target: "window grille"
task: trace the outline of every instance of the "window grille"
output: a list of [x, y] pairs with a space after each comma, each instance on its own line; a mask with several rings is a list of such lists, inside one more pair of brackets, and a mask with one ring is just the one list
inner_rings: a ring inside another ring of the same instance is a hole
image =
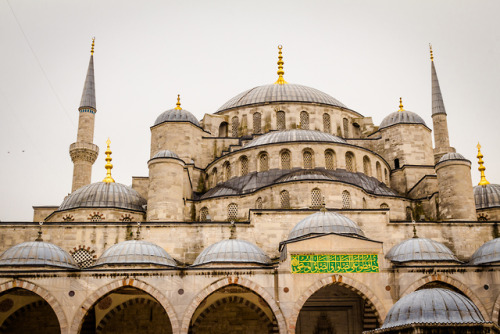
[[257, 134], [260, 133], [261, 133], [261, 113], [256, 112], [256, 113], [253, 114], [253, 133]]
[[241, 169], [241, 176], [247, 175], [248, 173], [248, 158], [246, 156], [242, 156], [240, 159]]
[[79, 248], [71, 254], [77, 265], [81, 268], [87, 268], [93, 265], [94, 263], [94, 255], [88, 250], [84, 248]]
[[238, 116], [237, 118], [236, 116], [232, 118], [232, 137], [238, 137], [238, 133], [239, 123]]
[[311, 204], [312, 208], [319, 208], [323, 205], [322, 200], [321, 190], [317, 188], [314, 188], [311, 192]]
[[284, 169], [291, 169], [291, 162], [290, 151], [286, 150], [281, 153], [281, 168]]
[[282, 209], [286, 209], [290, 208], [290, 199], [289, 192], [285, 190], [283, 190], [280, 194], [281, 207]]
[[262, 209], [263, 207], [263, 202], [261, 197], [258, 197], [256, 201], [255, 207], [257, 208], [255, 209]]
[[103, 220], [104, 219], [104, 215], [99, 213], [100, 212], [95, 212], [92, 214], [90, 214], [88, 219], [92, 222], [99, 222]]
[[347, 152], [345, 157], [346, 163], [346, 170], [351, 172], [355, 172], [355, 163], [354, 156], [351, 152]]
[[343, 121], [343, 127], [344, 133], [344, 137], [347, 138], [349, 137], [349, 122], [347, 118], [344, 118]]
[[305, 129], [308, 130], [309, 128], [309, 115], [307, 112], [303, 111], [301, 111], [300, 116], [300, 125], [301, 129]]
[[351, 207], [351, 196], [349, 192], [347, 191], [343, 191], [342, 194], [342, 208], [345, 209], [350, 209]]
[[217, 168], [214, 168], [212, 171], [212, 185], [214, 188], [217, 184]]
[[383, 202], [380, 206], [381, 209], [389, 209], [389, 208], [388, 204], [384, 203]]
[[132, 218], [131, 216], [127, 214], [128, 215], [122, 215], [122, 219], [121, 217], [120, 221], [125, 222], [132, 222]]
[[363, 161], [363, 166], [364, 174], [368, 175], [366, 176], [370, 176], [372, 175], [371, 170], [371, 164], [370, 159], [366, 156], [364, 156]]
[[200, 221], [206, 221], [207, 219], [208, 214], [209, 216], [209, 212], [207, 207], [204, 207], [200, 209]]
[[269, 158], [267, 153], [262, 153], [261, 155], [260, 153], [259, 160], [260, 170], [258, 170], [262, 172], [270, 170], [269, 169]]
[[238, 206], [236, 203], [232, 203], [228, 205], [228, 221], [236, 221], [236, 220], [238, 216]]
[[277, 130], [285, 130], [286, 128], [286, 121], [285, 112], [283, 111], [279, 111], [276, 113], [277, 121]]
[[309, 151], [304, 151], [303, 154], [303, 158], [304, 168], [307, 169], [312, 169], [313, 167], [313, 160], [312, 153]]
[[330, 150], [326, 150], [325, 153], [325, 165], [326, 169], [330, 170], [334, 170], [335, 169], [335, 165], [334, 152]]
[[387, 169], [384, 169], [385, 183], [388, 184], [389, 184], [388, 172]]
[[229, 162], [225, 162], [224, 167], [224, 181], [226, 181], [230, 179], [231, 177], [231, 164]]
[[363, 198], [363, 209], [367, 209], [367, 202], [365, 198]]
[[377, 161], [376, 163], [376, 167], [377, 179], [382, 182], [383, 181], [382, 176], [381, 164]]
[[323, 115], [323, 122], [324, 132], [331, 133], [331, 119], [329, 114], [325, 113]]

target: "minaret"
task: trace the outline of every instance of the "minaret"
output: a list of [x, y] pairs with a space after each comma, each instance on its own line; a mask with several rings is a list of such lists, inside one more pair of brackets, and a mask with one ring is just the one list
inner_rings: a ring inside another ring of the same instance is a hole
[[81, 187], [91, 183], [91, 178], [92, 166], [98, 155], [99, 150], [98, 146], [93, 144], [95, 115], [96, 111], [94, 72], [93, 54], [94, 52], [94, 44], [95, 38], [92, 42], [91, 54], [86, 78], [79, 109], [79, 117], [77, 137], [76, 142], [70, 145], [69, 153], [74, 164], [72, 187], [72, 192]]
[[432, 86], [432, 116], [433, 122], [434, 142], [435, 146], [434, 151], [434, 156], [435, 162], [436, 164], [445, 153], [455, 152], [455, 149], [450, 146], [447, 122], [447, 116], [443, 100], [437, 75], [435, 67], [432, 46], [430, 45], [431, 70]]

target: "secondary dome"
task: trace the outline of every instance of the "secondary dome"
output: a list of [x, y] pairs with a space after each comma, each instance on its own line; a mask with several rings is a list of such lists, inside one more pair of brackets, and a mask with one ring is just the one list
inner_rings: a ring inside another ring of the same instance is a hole
[[393, 262], [429, 261], [449, 261], [458, 262], [458, 260], [449, 248], [441, 243], [430, 239], [417, 237], [417, 238], [408, 239], [396, 245], [387, 253], [386, 258]]
[[386, 116], [380, 124], [379, 129], [383, 129], [396, 124], [421, 124], [426, 126], [425, 121], [417, 114], [413, 112], [405, 110], [400, 111], [396, 111]]
[[217, 112], [223, 111], [244, 106], [259, 105], [276, 102], [288, 102], [315, 103], [329, 105], [342, 108], [347, 108], [344, 104], [331, 96], [325, 93], [313, 88], [296, 84], [270, 84], [266, 85], [255, 87], [245, 91], [235, 96], [220, 107]]
[[159, 158], [177, 158], [178, 160], [179, 156], [177, 154], [169, 150], [161, 150], [154, 155], [152, 159]]
[[497, 238], [487, 242], [477, 249], [475, 253], [472, 256], [469, 263], [473, 265], [479, 265], [484, 264], [495, 263], [500, 262], [500, 238]]
[[486, 185], [478, 185], [473, 188], [474, 192], [474, 197], [475, 201], [476, 209], [480, 209], [494, 207], [500, 207], [500, 185], [496, 184], [488, 184]]
[[464, 156], [460, 154], [455, 152], [450, 152], [452, 153], [447, 153], [442, 156], [439, 161], [440, 162], [446, 161], [449, 160], [467, 160]]
[[456, 292], [447, 289], [439, 288], [419, 290], [405, 296], [395, 303], [388, 313], [382, 327], [380, 328], [388, 328], [405, 325], [421, 323], [448, 324], [485, 323], [484, 319], [475, 304], [468, 298]]
[[40, 241], [31, 241], [18, 244], [6, 250], [0, 257], [0, 266], [47, 266], [64, 268], [69, 269], [77, 269], [78, 267], [76, 263], [69, 253], [65, 251], [61, 248], [51, 243]]
[[143, 205], [146, 205], [146, 200], [140, 196], [138, 192], [131, 188], [122, 184], [111, 182], [98, 182], [79, 188], [65, 198], [58, 210], [60, 211], [78, 208], [112, 208], [127, 209], [137, 211], [144, 211]]
[[364, 237], [364, 233], [355, 222], [343, 215], [333, 212], [323, 212], [319, 211], [303, 219], [293, 228], [288, 237], [288, 240], [312, 234], [336, 233], [341, 234], [353, 234]]
[[97, 260], [95, 266], [108, 265], [120, 265], [143, 264], [148, 264], [163, 265], [175, 267], [176, 263], [175, 261], [164, 249], [157, 245], [150, 242], [139, 240], [128, 240], [114, 245], [107, 249]]
[[166, 122], [189, 122], [199, 127], [200, 127], [200, 123], [192, 113], [184, 109], [175, 109], [175, 108], [163, 112], [163, 113], [158, 116], [153, 126]]
[[344, 139], [324, 132], [312, 130], [305, 130], [296, 129], [290, 130], [274, 131], [267, 133], [254, 139], [245, 145], [244, 148], [254, 147], [262, 145], [279, 143], [292, 142], [319, 142], [342, 143], [347, 143]]
[[250, 263], [267, 265], [271, 262], [268, 256], [257, 246], [245, 240], [233, 239], [226, 240], [223, 240], [212, 245], [203, 250], [194, 261], [193, 266], [211, 263]]

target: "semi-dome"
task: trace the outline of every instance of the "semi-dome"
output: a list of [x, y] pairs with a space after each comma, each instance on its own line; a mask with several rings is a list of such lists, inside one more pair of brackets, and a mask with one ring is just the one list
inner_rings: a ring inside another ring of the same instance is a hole
[[477, 249], [475, 253], [472, 256], [469, 263], [473, 265], [480, 265], [485, 264], [496, 263], [500, 262], [500, 238], [497, 238], [487, 242]]
[[107, 249], [97, 260], [95, 266], [110, 265], [120, 265], [143, 264], [149, 264], [170, 266], [175, 267], [177, 262], [161, 247], [153, 243], [141, 240], [129, 240], [127, 241], [121, 242], [114, 245]]
[[235, 96], [220, 107], [217, 112], [220, 112], [231, 109], [246, 106], [252, 106], [266, 104], [276, 102], [289, 102], [310, 103], [314, 103], [343, 108], [347, 108], [344, 104], [331, 96], [314, 88], [296, 84], [267, 84], [269, 85], [258, 86], [245, 91]]
[[177, 154], [169, 150], [161, 150], [154, 155], [152, 159], [159, 158], [177, 158], [178, 160], [179, 156]]
[[404, 241], [392, 247], [385, 257], [393, 262], [429, 261], [448, 261], [459, 262], [450, 249], [441, 243], [430, 239], [416, 237]]
[[201, 252], [193, 263], [193, 266], [211, 263], [243, 263], [262, 264], [266, 265], [271, 263], [270, 258], [257, 246], [245, 240], [233, 239], [227, 239], [216, 243], [208, 247]]
[[258, 137], [254, 139], [245, 145], [244, 148], [254, 147], [262, 145], [271, 144], [291, 142], [318, 142], [341, 143], [346, 143], [345, 139], [324, 132], [312, 130], [306, 130], [294, 129], [292, 130], [273, 131]]
[[0, 257], [0, 266], [46, 266], [70, 269], [77, 269], [78, 267], [71, 255], [58, 246], [44, 241], [31, 241], [18, 244], [6, 250]]
[[475, 201], [476, 209], [481, 209], [495, 207], [500, 207], [500, 184], [488, 184], [486, 185], [478, 185], [474, 187], [474, 197]]
[[440, 159], [439, 162], [443, 162], [449, 160], [466, 160], [468, 161], [464, 156], [459, 153], [453, 152], [452, 152], [444, 154]]
[[446, 324], [485, 323], [484, 319], [475, 304], [468, 298], [458, 293], [451, 290], [440, 288], [431, 288], [416, 291], [405, 296], [395, 303], [389, 311], [381, 328], [388, 328], [412, 324]]
[[200, 123], [192, 113], [184, 109], [175, 109], [175, 108], [163, 112], [163, 113], [158, 116], [153, 126], [166, 122], [189, 122], [199, 127], [200, 127]]
[[131, 188], [122, 184], [111, 182], [98, 182], [79, 188], [65, 198], [58, 210], [60, 211], [79, 208], [110, 208], [127, 209], [137, 211], [144, 211], [143, 205], [146, 205], [146, 200], [140, 196], [138, 192]]
[[413, 112], [405, 110], [397, 111], [390, 114], [384, 118], [380, 124], [379, 129], [386, 128], [396, 124], [421, 124], [426, 126], [425, 121], [417, 114]]
[[308, 235], [313, 234], [335, 233], [342, 234], [352, 234], [364, 237], [364, 233], [354, 221], [339, 213], [326, 211], [327, 212], [319, 211], [303, 219], [293, 228], [288, 237], [289, 240]]

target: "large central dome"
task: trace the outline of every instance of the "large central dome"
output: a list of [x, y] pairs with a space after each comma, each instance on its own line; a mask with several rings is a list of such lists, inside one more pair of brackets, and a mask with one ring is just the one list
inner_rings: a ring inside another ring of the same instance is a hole
[[289, 102], [314, 103], [323, 104], [343, 108], [347, 108], [344, 104], [331, 96], [325, 93], [313, 88], [296, 84], [270, 84], [252, 88], [239, 94], [228, 101], [216, 111], [220, 112], [231, 109], [244, 106], [259, 105], [276, 102]]

